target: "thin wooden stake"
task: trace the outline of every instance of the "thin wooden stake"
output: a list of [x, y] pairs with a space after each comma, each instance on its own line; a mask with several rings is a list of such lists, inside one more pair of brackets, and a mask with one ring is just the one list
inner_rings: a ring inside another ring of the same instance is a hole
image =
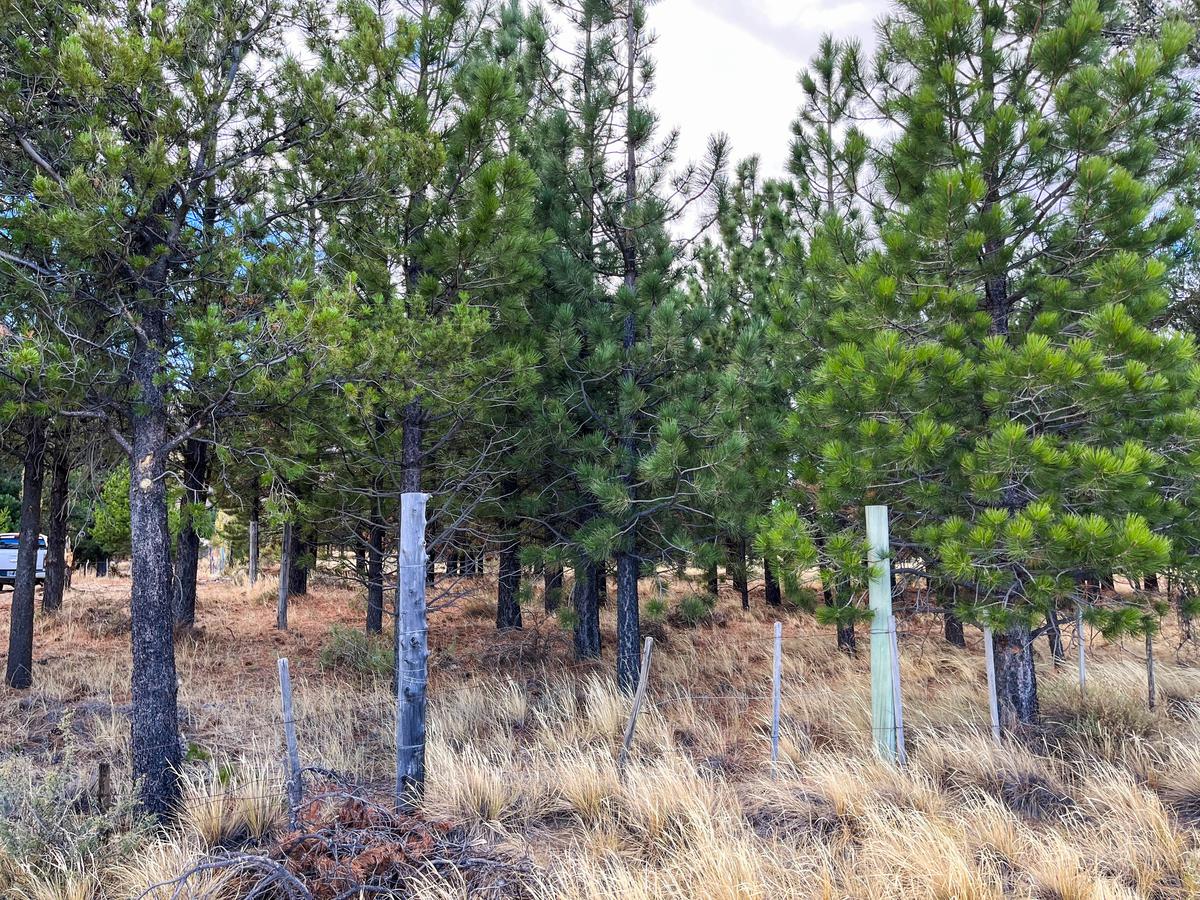
[[907, 764], [907, 759], [903, 718], [903, 705], [901, 691], [897, 629], [895, 616], [891, 615], [889, 619], [889, 627], [892, 662], [892, 676], [894, 707], [894, 716], [896, 727], [896, 742], [897, 760], [902, 766]]
[[288, 794], [290, 815], [294, 823], [296, 810], [300, 807], [303, 797], [303, 789], [296, 734], [288, 658], [279, 658], [278, 664], [283, 722], [288, 759]]
[[396, 763], [395, 802], [398, 810], [412, 813], [421, 803], [425, 787], [426, 699], [428, 646], [426, 596], [425, 512], [428, 495], [417, 492], [407, 492], [401, 495], [401, 515], [396, 602], [396, 721], [395, 725]]
[[993, 637], [991, 628], [985, 626], [983, 630], [990, 714], [992, 731], [994, 739], [997, 743], [1001, 743], [1001, 735], [994, 654]]
[[283, 527], [277, 607], [277, 628], [281, 630], [287, 630], [288, 624], [288, 598], [292, 527], [291, 523], [285, 523]]
[[773, 668], [772, 685], [772, 700], [771, 759], [773, 769], [777, 768], [779, 753], [781, 704], [782, 656], [782, 622], [774, 622], [774, 629]]
[[869, 582], [869, 603], [873, 616], [871, 628], [871, 673], [872, 727], [876, 748], [883, 758], [894, 761], [897, 757], [892, 655], [888, 623], [892, 613], [892, 593], [889, 555], [888, 512], [886, 505], [866, 506], [866, 527], [868, 543], [868, 561], [872, 572]]
[[623, 771], [628, 759], [634, 737], [636, 722], [643, 703], [647, 688], [649, 671], [653, 648], [653, 637], [645, 637], [640, 673], [629, 717], [623, 738], [623, 744], [618, 761], [618, 768]]
[[1156, 687], [1155, 666], [1153, 652], [1153, 637], [1151, 631], [1147, 629], [1145, 640], [1146, 650], [1147, 681], [1148, 699], [1148, 708], [1152, 711], [1156, 709]]
[[1086, 656], [1084, 622], [1082, 605], [1077, 605], [1075, 612], [1076, 639], [1077, 643], [1079, 692], [1081, 704], [1086, 700], [1086, 682], [1087, 678], [1086, 667]]
[[106, 761], [101, 761], [98, 766], [97, 795], [97, 809], [102, 813], [108, 811], [111, 805], [113, 794], [111, 780], [111, 764]]

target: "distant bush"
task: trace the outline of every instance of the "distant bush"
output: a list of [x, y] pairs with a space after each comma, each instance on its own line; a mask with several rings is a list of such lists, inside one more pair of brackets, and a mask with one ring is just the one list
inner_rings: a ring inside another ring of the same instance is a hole
[[670, 617], [672, 624], [687, 627], [695, 627], [710, 619], [716, 603], [716, 597], [706, 593], [688, 594], [679, 600]]
[[331, 628], [328, 641], [320, 654], [320, 664], [323, 669], [349, 671], [364, 675], [383, 676], [390, 674], [394, 666], [392, 640], [380, 635], [370, 635], [361, 630], [342, 625], [335, 625]]

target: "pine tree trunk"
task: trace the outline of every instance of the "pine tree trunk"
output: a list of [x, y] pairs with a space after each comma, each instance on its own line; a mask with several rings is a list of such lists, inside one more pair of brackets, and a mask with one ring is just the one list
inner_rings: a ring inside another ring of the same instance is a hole
[[599, 607], [603, 607], [607, 605], [608, 595], [607, 560], [602, 560], [593, 567], [596, 602]]
[[365, 584], [367, 580], [366, 548], [362, 534], [356, 532], [355, 536], [354, 553], [355, 559], [354, 566], [355, 578], [358, 583]]
[[719, 596], [719, 577], [717, 564], [713, 563], [706, 571], [705, 575], [706, 585], [708, 593], [715, 597]]
[[497, 596], [496, 628], [500, 630], [511, 629], [519, 629], [523, 626], [519, 596], [521, 573], [519, 558], [519, 544], [514, 542], [501, 549], [499, 556], [499, 570]]
[[845, 624], [838, 623], [837, 628], [837, 650], [851, 655], [855, 655], [857, 649], [855, 627], [853, 621]]
[[738, 538], [732, 544], [733, 557], [732, 580], [735, 588], [740, 596], [742, 609], [746, 610], [750, 609], [748, 582], [748, 572], [747, 549], [745, 538]]
[[177, 542], [178, 547], [175, 570], [174, 623], [177, 628], [192, 629], [195, 623], [200, 538], [195, 528], [193, 516], [205, 497], [208, 465], [207, 444], [191, 437], [184, 444], [183, 495], [180, 502], [180, 529]]
[[368, 534], [367, 561], [367, 591], [366, 632], [372, 634], [380, 634], [383, 629], [384, 601], [383, 568], [383, 545], [385, 538], [385, 526], [381, 514], [376, 512], [372, 517]]
[[563, 567], [559, 564], [551, 564], [546, 566], [543, 574], [544, 588], [544, 606], [546, 613], [551, 614], [555, 613], [561, 605], [563, 585]]
[[261, 504], [257, 489], [252, 499], [249, 524], [248, 569], [248, 578], [251, 588], [255, 585], [258, 579], [259, 567], [260, 519], [260, 510]]
[[68, 423], [59, 429], [51, 462], [51, 487], [49, 505], [49, 519], [45, 565], [45, 580], [43, 586], [42, 607], [45, 612], [52, 613], [60, 610], [68, 583], [66, 557], [66, 548], [68, 532], [68, 510], [69, 482], [72, 465], [70, 446], [71, 429]]
[[639, 569], [637, 557], [632, 553], [623, 550], [616, 555], [617, 579], [617, 684], [623, 691], [630, 692], [636, 687], [640, 670], [640, 614], [638, 592], [638, 579]]
[[777, 607], [782, 605], [782, 596], [780, 586], [769, 560], [764, 558], [763, 562], [764, 572], [764, 581], [765, 601], [767, 605]]
[[995, 654], [997, 674], [997, 694], [1002, 723], [1007, 730], [1014, 730], [1020, 726], [1037, 725], [1040, 716], [1031, 632], [1027, 625], [1019, 624], [994, 635]]
[[132, 665], [131, 690], [132, 776], [140, 785], [142, 809], [159, 818], [165, 817], [178, 801], [180, 794], [177, 772], [181, 761], [177, 703], [177, 676], [174, 656], [171, 552], [167, 510], [165, 445], [167, 420], [166, 404], [155, 378], [159, 370], [155, 353], [141, 347], [135, 358], [141, 396], [132, 419], [130, 509], [132, 577], [131, 599]]
[[307, 587], [310, 564], [309, 557], [311, 550], [311, 544], [306, 535], [308, 531], [308, 523], [300, 522], [295, 522], [291, 530], [291, 545], [288, 561], [289, 570], [288, 577], [288, 596], [302, 596], [307, 594]]
[[948, 611], [943, 615], [944, 623], [944, 639], [950, 644], [961, 649], [966, 647], [964, 628], [962, 620], [952, 612]]
[[599, 657], [601, 652], [601, 646], [599, 626], [599, 612], [596, 591], [596, 581], [593, 563], [577, 564], [574, 569], [573, 603], [576, 620], [574, 628], [574, 646], [576, 658], [580, 660]]
[[9, 642], [6, 669], [6, 685], [16, 689], [25, 689], [32, 685], [34, 610], [34, 601], [37, 578], [47, 422], [41, 418], [29, 420], [23, 463], [23, 472], [17, 559], [11, 607]]

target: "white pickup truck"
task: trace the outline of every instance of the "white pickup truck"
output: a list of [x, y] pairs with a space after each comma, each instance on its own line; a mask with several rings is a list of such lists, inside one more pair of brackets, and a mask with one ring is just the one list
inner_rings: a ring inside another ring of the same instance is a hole
[[[19, 535], [15, 533], [0, 534], [0, 587], [6, 586], [13, 587], [17, 565]], [[45, 578], [45, 561], [47, 542], [45, 535], [39, 535], [35, 579], [38, 584], [43, 583]]]

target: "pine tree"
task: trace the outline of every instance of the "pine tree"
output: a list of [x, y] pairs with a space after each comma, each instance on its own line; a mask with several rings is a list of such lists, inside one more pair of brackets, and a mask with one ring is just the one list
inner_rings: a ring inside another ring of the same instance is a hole
[[713, 351], [705, 338], [718, 324], [710, 309], [682, 288], [679, 250], [667, 231], [681, 209], [671, 196], [689, 203], [716, 181], [723, 163], [724, 147], [718, 140], [705, 163], [670, 178], [676, 135], [655, 141], [655, 118], [648, 105], [651, 87], [650, 41], [640, 3], [618, 8], [600, 2], [564, 8], [580, 46], [572, 65], [555, 76], [565, 101], [547, 117], [536, 163], [542, 181], [539, 214], [557, 238], [545, 261], [547, 280], [534, 314], [545, 327], [546, 429], [556, 435], [565, 498], [564, 549], [577, 560], [576, 593], [585, 620], [577, 621], [577, 649], [594, 630], [594, 591], [580, 582], [611, 557], [617, 567], [617, 682], [626, 690], [637, 682], [640, 657], [638, 580], [643, 568], [686, 552], [691, 544], [682, 510], [698, 506], [698, 472], [713, 466], [716, 454], [712, 409], [705, 402], [715, 392]]
[[[894, 136], [873, 161], [883, 187], [880, 244], [862, 263], [847, 268], [827, 328], [837, 341], [804, 402], [828, 436], [819, 461], [822, 509], [852, 527], [865, 503], [888, 504], [894, 544], [922, 562], [898, 574], [932, 578], [956, 593], [963, 617], [995, 628], [1001, 704], [1007, 724], [1036, 722], [1039, 711], [1031, 642], [1064, 607], [1087, 602], [1088, 618], [1111, 635], [1148, 627], [1158, 609], [1143, 596], [1100, 596], [1081, 585], [1163, 569], [1172, 561], [1171, 533], [1192, 515], [1197, 416], [1195, 344], [1186, 336], [1162, 328], [1170, 250], [1188, 231], [1192, 215], [1172, 200], [1196, 168], [1192, 150], [1167, 146], [1186, 111], [1171, 77], [1191, 39], [1191, 29], [1169, 21], [1155, 37], [1115, 51], [1104, 33], [1114, 7], [1091, 0], [1053, 6], [1009, 0], [905, 3], [884, 23], [872, 99]], [[852, 577], [856, 559], [842, 568]]]

